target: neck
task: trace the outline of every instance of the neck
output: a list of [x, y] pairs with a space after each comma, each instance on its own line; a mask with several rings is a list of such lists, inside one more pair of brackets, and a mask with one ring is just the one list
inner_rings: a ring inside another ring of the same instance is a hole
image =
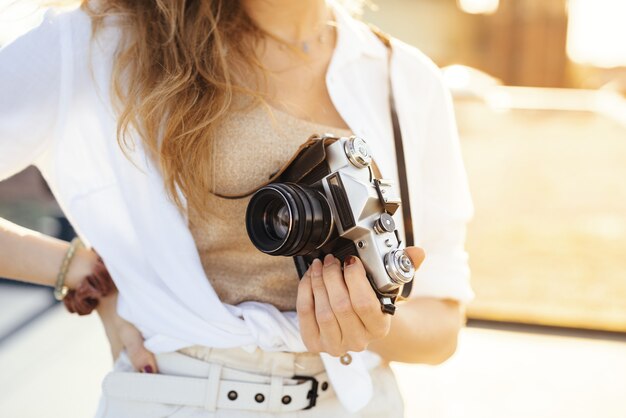
[[250, 18], [262, 29], [293, 41], [303, 41], [315, 35], [319, 30], [319, 26], [329, 18], [328, 13], [328, 9], [325, 0], [242, 0], [242, 6]]

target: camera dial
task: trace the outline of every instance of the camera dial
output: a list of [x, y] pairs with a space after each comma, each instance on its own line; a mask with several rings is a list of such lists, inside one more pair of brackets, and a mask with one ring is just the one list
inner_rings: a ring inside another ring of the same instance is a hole
[[352, 164], [358, 168], [365, 168], [371, 164], [372, 158], [370, 153], [366, 142], [360, 137], [352, 136], [345, 142], [344, 149], [347, 156], [349, 160]]
[[389, 276], [394, 283], [401, 285], [409, 282], [412, 280], [415, 273], [415, 268], [411, 260], [403, 249], [398, 250], [394, 250], [386, 254], [384, 259], [385, 267]]
[[395, 229], [395, 222], [390, 214], [383, 212], [379, 218], [375, 221], [374, 226], [374, 230], [379, 234], [388, 233], [392, 233]]

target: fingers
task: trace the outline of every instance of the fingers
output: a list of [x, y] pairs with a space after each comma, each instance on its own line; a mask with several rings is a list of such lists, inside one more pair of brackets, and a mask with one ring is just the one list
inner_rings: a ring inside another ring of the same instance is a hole
[[[297, 309], [303, 341], [309, 350], [315, 352], [323, 351], [335, 356], [343, 355], [348, 351], [363, 351], [371, 340], [383, 338], [388, 334], [392, 318], [381, 311], [380, 303], [368, 279], [363, 265], [357, 257], [351, 257], [347, 259], [342, 273], [339, 261], [331, 255], [327, 255], [324, 260], [324, 264], [318, 259], [314, 260], [299, 284], [297, 303]], [[423, 258], [423, 253], [418, 248], [414, 255], [417, 265]]]
[[361, 261], [356, 257], [348, 257], [344, 265], [344, 277], [350, 297], [353, 308], [363, 324], [370, 338], [375, 339], [382, 338], [388, 334], [391, 321], [391, 317], [381, 311], [380, 303], [366, 276], [366, 273]]
[[320, 337], [320, 342], [322, 350], [334, 356], [339, 356], [344, 354], [341, 350], [342, 335], [340, 327], [331, 306], [328, 294], [323, 277], [323, 268], [322, 263], [319, 259], [315, 259], [311, 265], [310, 269], [311, 275], [311, 285], [313, 292], [315, 307], [315, 315], [319, 329]]
[[127, 354], [131, 363], [135, 369], [141, 372], [152, 373], [158, 373], [156, 361], [154, 354], [147, 350], [144, 346], [144, 341], [140, 332], [130, 323], [119, 318], [118, 325], [118, 333], [123, 346], [124, 346]]
[[300, 330], [304, 344], [310, 352], [317, 353], [323, 351], [319, 342], [320, 336], [315, 314], [315, 303], [311, 283], [311, 273], [309, 269], [302, 278], [299, 284], [296, 305], [297, 312], [300, 326]]
[[405, 250], [414, 265], [416, 270], [420, 267], [425, 258], [425, 253], [423, 249], [419, 247], [406, 247]]
[[329, 254], [324, 258], [323, 273], [323, 281], [328, 295], [331, 308], [336, 319], [339, 324], [342, 340], [342, 348], [343, 354], [347, 351], [362, 351], [366, 349], [368, 342], [365, 327], [354, 310], [350, 299], [350, 295], [346, 286], [339, 261], [333, 256]]

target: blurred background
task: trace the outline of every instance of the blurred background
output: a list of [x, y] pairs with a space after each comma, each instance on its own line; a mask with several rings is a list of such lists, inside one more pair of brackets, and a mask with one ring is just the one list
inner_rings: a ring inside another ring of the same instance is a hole
[[[468, 230], [468, 247], [476, 298], [467, 308], [469, 320], [456, 355], [441, 367], [394, 365], [406, 400], [408, 417], [626, 417], [626, 147], [626, 0], [378, 0], [365, 3], [363, 18], [429, 55], [441, 68], [453, 94], [464, 157], [477, 213]], [[0, 417], [91, 416], [97, 402], [100, 380], [111, 365], [104, 334], [96, 317], [79, 318], [68, 315], [53, 302], [50, 290], [4, 280], [0, 282]], [[31, 168], [0, 184], [0, 215], [22, 225], [68, 239], [73, 233], [36, 170]], [[0, 0], [0, 46], [37, 22], [40, 12], [35, 1]], [[69, 415], [63, 397], [72, 392], [75, 412]]]

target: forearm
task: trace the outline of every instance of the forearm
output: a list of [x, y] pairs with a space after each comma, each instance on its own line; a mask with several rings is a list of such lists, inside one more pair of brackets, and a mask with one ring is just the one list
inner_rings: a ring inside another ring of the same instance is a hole
[[[69, 247], [69, 243], [19, 226], [0, 217], [0, 276], [33, 283], [54, 286], [61, 263]], [[77, 251], [66, 277], [66, 284], [73, 289], [86, 275], [90, 274], [97, 259], [96, 255], [91, 251], [83, 249]]]
[[116, 321], [118, 318], [116, 307], [117, 303], [117, 292], [101, 299], [96, 309], [101, 321], [107, 337], [110, 343], [112, 355], [115, 360], [123, 347], [117, 327]]
[[397, 311], [392, 320], [390, 332], [385, 338], [371, 342], [368, 348], [382, 356], [385, 360], [412, 363], [439, 364], [449, 358], [456, 349], [458, 333], [463, 323], [463, 316], [458, 302], [429, 298], [419, 298], [410, 300], [398, 306]]
[[101, 299], [97, 311], [100, 317], [111, 346], [112, 359], [116, 360], [122, 350], [125, 350], [134, 368], [147, 373], [154, 373], [158, 372], [157, 364], [153, 354], [146, 349], [143, 344], [143, 337], [136, 327], [119, 316], [116, 309], [118, 292], [116, 292]]

